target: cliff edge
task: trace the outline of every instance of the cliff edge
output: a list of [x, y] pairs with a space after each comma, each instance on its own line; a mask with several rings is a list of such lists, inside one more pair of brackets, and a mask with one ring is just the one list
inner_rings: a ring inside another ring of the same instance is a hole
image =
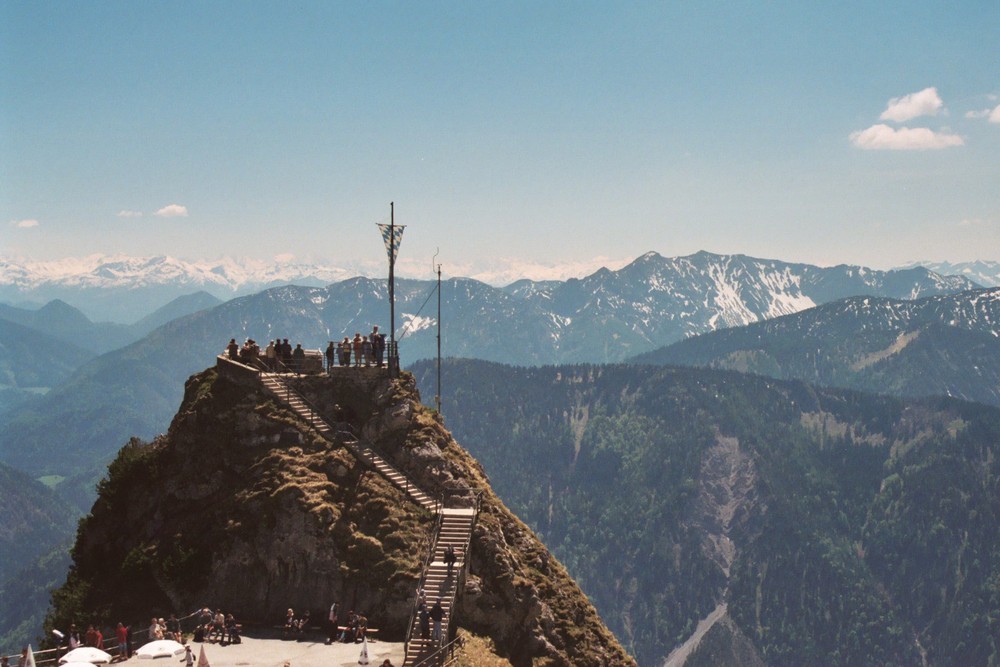
[[323, 436], [248, 374], [233, 373], [220, 365], [188, 379], [184, 399], [167, 433], [148, 444], [132, 439], [111, 464], [91, 513], [81, 521], [67, 582], [54, 594], [46, 629], [93, 620], [112, 624], [122, 619], [138, 623], [150, 617], [208, 606], [231, 611], [246, 622], [279, 623], [288, 607], [322, 618], [331, 601], [364, 612], [386, 640], [404, 639], [424, 557], [434, 536], [435, 517], [352, 454], [347, 441], [358, 437], [426, 491], [452, 505], [480, 507], [468, 555], [469, 570], [453, 616], [456, 626], [489, 639], [494, 652], [514, 665], [634, 665], [580, 589], [528, 528], [496, 498], [481, 467], [451, 436], [433, 412], [422, 405], [410, 374], [395, 380], [374, 369], [345, 369], [330, 376], [302, 376], [289, 382], [334, 428], [335, 436]]

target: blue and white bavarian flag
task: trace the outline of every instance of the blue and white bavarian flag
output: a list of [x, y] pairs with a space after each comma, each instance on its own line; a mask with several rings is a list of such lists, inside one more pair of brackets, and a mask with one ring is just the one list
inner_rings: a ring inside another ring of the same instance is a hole
[[394, 264], [405, 225], [396, 225], [392, 226], [382, 223], [376, 223], [380, 230], [382, 235], [390, 262]]

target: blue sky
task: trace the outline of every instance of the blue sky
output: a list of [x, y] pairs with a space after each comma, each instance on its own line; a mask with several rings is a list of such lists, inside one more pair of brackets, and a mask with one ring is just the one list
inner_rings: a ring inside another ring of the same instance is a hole
[[1000, 2], [851, 2], [463, 3], [45, 2], [0, 2], [0, 255], [44, 259], [116, 252], [207, 259], [224, 255], [341, 262], [385, 260], [374, 222], [388, 221], [389, 201], [396, 201], [396, 222], [407, 225], [400, 260], [412, 275], [428, 272], [434, 251], [448, 274], [473, 274], [500, 264], [538, 277], [547, 270], [615, 265], [650, 250], [673, 256], [705, 250], [825, 264], [847, 263], [886, 268], [916, 259], [1000, 259]]

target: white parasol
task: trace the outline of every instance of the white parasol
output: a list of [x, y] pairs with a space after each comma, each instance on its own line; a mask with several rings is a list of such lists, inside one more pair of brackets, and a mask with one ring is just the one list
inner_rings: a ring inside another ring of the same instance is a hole
[[182, 654], [186, 651], [183, 645], [173, 640], [155, 640], [144, 645], [136, 651], [136, 655], [140, 658], [146, 659], [167, 658]]
[[105, 664], [110, 663], [113, 656], [105, 651], [92, 647], [83, 646], [72, 650], [68, 652], [59, 660], [59, 664], [74, 663]]

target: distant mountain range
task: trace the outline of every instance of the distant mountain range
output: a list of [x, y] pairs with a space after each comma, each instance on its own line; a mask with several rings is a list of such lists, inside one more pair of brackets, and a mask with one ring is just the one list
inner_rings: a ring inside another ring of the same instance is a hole
[[[919, 268], [890, 273], [846, 266], [829, 268], [707, 253], [669, 259], [650, 252], [618, 271], [602, 270], [580, 280], [539, 282], [521, 281], [501, 289], [468, 279], [450, 279], [442, 285], [442, 351], [445, 356], [469, 357], [522, 365], [613, 362], [701, 333], [789, 313], [857, 293], [907, 299], [968, 289], [972, 284], [965, 279], [944, 277]], [[150, 438], [164, 430], [180, 399], [187, 376], [210, 364], [230, 338], [255, 338], [264, 346], [270, 338], [285, 337], [312, 350], [379, 324], [386, 332], [389, 311], [385, 280], [354, 278], [323, 287], [284, 286], [233, 299], [218, 306], [169, 321], [138, 341], [86, 363], [58, 388], [6, 415], [0, 415], [0, 459], [34, 475], [52, 474], [75, 478], [59, 489], [85, 506], [105, 463], [129, 436]], [[436, 285], [433, 281], [398, 280], [396, 292], [397, 333], [403, 365], [436, 355]]]
[[131, 324], [178, 297], [198, 291], [206, 291], [221, 300], [282, 284], [322, 286], [354, 275], [349, 269], [307, 263], [275, 262], [229, 258], [213, 261], [192, 262], [166, 256], [140, 257], [94, 255], [54, 261], [20, 261], [0, 257], [0, 300], [16, 305], [26, 302], [44, 303], [58, 298], [73, 304], [94, 319]]
[[634, 357], [633, 362], [712, 367], [901, 396], [947, 395], [1000, 406], [1000, 287], [908, 301], [871, 297], [853, 297], [783, 317], [738, 328], [715, 331]]
[[[187, 261], [167, 256], [141, 257], [97, 255], [53, 261], [22, 261], [0, 257], [0, 301], [14, 305], [41, 304], [57, 298], [72, 304], [94, 320], [131, 324], [171, 300], [194, 291], [205, 291], [222, 300], [281, 285], [323, 286], [363, 274], [361, 265], [341, 266], [308, 262], [267, 262], [256, 260], [226, 258], [213, 261]], [[730, 295], [727, 290], [759, 277], [761, 285], [774, 291], [777, 299], [766, 306], [771, 316], [801, 309], [795, 302], [800, 299], [820, 303], [831, 300], [822, 283], [832, 279], [834, 291], [840, 296], [870, 292], [900, 298], [913, 298], [919, 294], [893, 292], [894, 288], [907, 289], [906, 285], [892, 283], [913, 281], [911, 270], [891, 272], [873, 271], [859, 267], [839, 266], [828, 269], [751, 258], [739, 255], [725, 256], [703, 253], [665, 260], [652, 252], [648, 255], [663, 273], [664, 283], [650, 286], [652, 294], [673, 289], [681, 301], [689, 295], [679, 285], [715, 264], [717, 268], [703, 277], [718, 284], [720, 301], [742, 300], [741, 294]], [[948, 270], [936, 272], [944, 276], [952, 270], [983, 286], [998, 284], [1000, 270], [988, 270], [990, 263], [982, 261], [967, 270], [965, 265], [940, 265]], [[747, 323], [746, 313], [733, 312], [734, 323]], [[992, 275], [993, 282], [976, 281], [979, 275]], [[843, 291], [845, 280], [854, 282], [856, 288]], [[749, 311], [760, 315], [750, 298], [747, 304]], [[592, 283], [602, 272], [581, 280]], [[554, 289], [564, 281], [554, 281], [551, 285]], [[542, 282], [541, 295], [548, 294]]]
[[964, 277], [984, 287], [1000, 286], [1000, 261], [980, 261], [952, 263], [948, 262], [935, 262], [925, 261], [912, 263], [899, 268], [906, 269], [917, 267], [923, 267], [943, 275], [955, 275]]

